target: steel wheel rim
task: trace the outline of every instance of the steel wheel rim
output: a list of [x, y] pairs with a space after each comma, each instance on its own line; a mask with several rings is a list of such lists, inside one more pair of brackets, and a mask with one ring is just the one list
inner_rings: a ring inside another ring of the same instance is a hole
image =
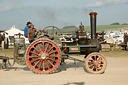
[[38, 41], [32, 44], [29, 48], [27, 54], [27, 61], [30, 67], [35, 71], [39, 73], [48, 73], [54, 70], [59, 65], [60, 59], [60, 52], [58, 47], [52, 42], [48, 40], [41, 40], [39, 41]]
[[106, 67], [106, 61], [104, 57], [102, 55], [98, 54], [94, 54], [90, 55], [87, 59], [86, 64], [87, 69], [91, 72], [94, 73], [100, 73], [104, 71]]

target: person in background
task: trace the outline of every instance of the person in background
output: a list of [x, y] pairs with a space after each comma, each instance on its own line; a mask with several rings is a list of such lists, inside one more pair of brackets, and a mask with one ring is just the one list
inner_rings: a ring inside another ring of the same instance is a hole
[[28, 38], [27, 33], [28, 33], [28, 29], [29, 29], [31, 24], [33, 24], [31, 22], [27, 22], [26, 26], [24, 30], [24, 35], [27, 39]]
[[[28, 34], [27, 35], [30, 43], [32, 43], [35, 39], [35, 35], [36, 37], [35, 32], [39, 32], [40, 30], [35, 29], [33, 24], [31, 24], [29, 29], [28, 30]], [[42, 32], [42, 31], [41, 30], [41, 32]]]

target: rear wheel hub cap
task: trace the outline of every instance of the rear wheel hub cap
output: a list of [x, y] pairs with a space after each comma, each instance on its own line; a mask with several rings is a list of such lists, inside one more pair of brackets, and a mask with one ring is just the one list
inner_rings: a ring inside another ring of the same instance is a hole
[[42, 53], [38, 56], [42, 57], [40, 58], [44, 60], [47, 59], [49, 55], [46, 53]]
[[98, 62], [96, 61], [94, 61], [94, 65], [97, 66], [98, 64]]

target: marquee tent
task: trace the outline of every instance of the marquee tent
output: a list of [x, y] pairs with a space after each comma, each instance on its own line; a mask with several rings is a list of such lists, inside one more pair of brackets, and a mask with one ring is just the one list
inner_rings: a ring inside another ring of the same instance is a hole
[[21, 30], [16, 28], [14, 24], [9, 30], [5, 31], [6, 32], [8, 33], [8, 36], [14, 36], [14, 35], [19, 33], [24, 34], [24, 31]]
[[[16, 28], [14, 24], [9, 30], [5, 31], [6, 32], [9, 34], [5, 36], [9, 38], [9, 44], [11, 44], [10, 39], [9, 37], [12, 36], [14, 37], [15, 34], [20, 34], [18, 33], [24, 34], [24, 31], [21, 30]], [[29, 44], [28, 38], [26, 38], [23, 36], [21, 37], [25, 38], [25, 44]], [[16, 39], [16, 36], [15, 37]]]

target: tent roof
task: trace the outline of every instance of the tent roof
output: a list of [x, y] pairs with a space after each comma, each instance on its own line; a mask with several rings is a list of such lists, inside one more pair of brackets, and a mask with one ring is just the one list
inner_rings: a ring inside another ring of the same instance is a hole
[[25, 33], [21, 30], [16, 28], [14, 24], [9, 30], [6, 31], [4, 31], [8, 33], [8, 36], [14, 36], [14, 35], [19, 33], [23, 34]]

